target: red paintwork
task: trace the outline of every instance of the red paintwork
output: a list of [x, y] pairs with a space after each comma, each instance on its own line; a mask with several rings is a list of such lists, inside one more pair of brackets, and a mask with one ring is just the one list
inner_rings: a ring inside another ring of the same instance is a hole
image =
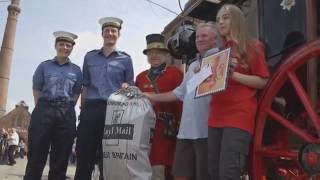
[[[253, 143], [252, 171], [251, 179], [258, 180], [262, 180], [266, 179], [265, 174], [266, 169], [264, 165], [268, 166], [264, 160], [263, 162], [263, 157], [271, 158], [273, 163], [275, 163], [280, 167], [276, 167], [278, 175], [284, 175], [284, 179], [290, 180], [307, 179], [310, 177], [303, 172], [299, 166], [297, 165], [298, 153], [286, 148], [274, 148], [274, 146], [266, 146], [262, 144], [264, 130], [267, 117], [271, 117], [275, 121], [276, 121], [295, 134], [307, 143], [313, 143], [320, 144], [319, 131], [320, 133], [320, 118], [314, 110], [306, 92], [297, 77], [295, 71], [309, 60], [320, 55], [320, 39], [306, 44], [289, 56], [273, 75], [263, 93], [263, 95], [260, 101], [256, 119], [256, 125]], [[310, 118], [314, 127], [316, 133], [312, 133], [303, 129], [271, 109], [271, 105], [274, 98], [286, 80], [290, 81], [305, 108], [307, 116]], [[311, 164], [315, 163], [313, 158], [310, 156]], [[283, 161], [287, 161], [291, 163], [283, 163]], [[318, 133], [318, 137], [314, 135]], [[285, 139], [287, 137], [279, 137]], [[316, 179], [320, 178], [317, 175]]]
[[318, 154], [314, 153], [316, 152], [310, 152], [312, 153], [308, 153], [307, 158], [307, 162], [308, 162], [310, 166], [314, 166], [318, 164], [319, 163], [318, 158]]

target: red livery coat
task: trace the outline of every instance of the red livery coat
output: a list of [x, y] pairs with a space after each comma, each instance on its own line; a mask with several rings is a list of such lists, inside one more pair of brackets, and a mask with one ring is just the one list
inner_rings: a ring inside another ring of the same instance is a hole
[[[164, 135], [165, 125], [164, 121], [158, 115], [164, 112], [171, 114], [175, 117], [175, 125], [177, 128], [181, 117], [182, 105], [181, 101], [176, 101], [172, 102], [159, 102], [152, 104], [157, 117], [151, 149], [150, 156], [150, 161], [151, 165], [164, 165], [171, 166], [173, 162], [175, 149], [175, 139], [170, 139]], [[171, 66], [167, 66], [157, 78], [152, 83], [148, 76], [149, 70], [144, 71], [137, 76], [136, 81], [136, 86], [143, 92], [163, 93], [171, 91], [177, 87], [181, 82], [183, 78], [183, 75], [181, 71], [175, 67]]]

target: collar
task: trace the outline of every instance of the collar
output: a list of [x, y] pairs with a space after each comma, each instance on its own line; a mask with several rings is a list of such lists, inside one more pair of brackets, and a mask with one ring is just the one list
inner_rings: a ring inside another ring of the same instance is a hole
[[206, 51], [203, 56], [199, 53], [196, 54], [197, 61], [198, 60], [201, 64], [202, 58], [206, 57], [210, 55], [212, 55], [218, 52], [219, 52], [219, 48], [215, 48], [217, 47], [213, 48], [212, 48]]
[[154, 81], [162, 74], [166, 71], [166, 67], [167, 67], [166, 63], [161, 64], [160, 66], [156, 67], [151, 67], [148, 71], [147, 76], [150, 81]]
[[[117, 49], [116, 49], [110, 53], [109, 56], [115, 53], [118, 55], [121, 55], [121, 51], [120, 51]], [[98, 54], [103, 55], [104, 57], [103, 51], [103, 47], [98, 50]]]
[[54, 57], [53, 60], [53, 62], [61, 66], [64, 65], [66, 65], [70, 63], [71, 62], [69, 58], [70, 57], [68, 57], [66, 62], [62, 64], [59, 64], [57, 57]]
[[164, 63], [162, 64], [157, 67], [151, 67], [150, 70], [151, 71], [154, 73], [155, 73], [159, 72], [158, 73], [165, 71], [167, 66], [166, 63]]

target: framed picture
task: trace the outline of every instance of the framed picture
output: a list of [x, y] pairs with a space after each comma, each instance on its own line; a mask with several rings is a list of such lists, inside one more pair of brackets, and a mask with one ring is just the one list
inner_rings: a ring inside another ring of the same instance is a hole
[[227, 80], [229, 64], [230, 52], [230, 48], [223, 50], [216, 53], [212, 55], [206, 57], [202, 59], [201, 69], [210, 67], [212, 73], [202, 82], [197, 87], [195, 97], [199, 97], [211, 94], [222, 91], [226, 89]]

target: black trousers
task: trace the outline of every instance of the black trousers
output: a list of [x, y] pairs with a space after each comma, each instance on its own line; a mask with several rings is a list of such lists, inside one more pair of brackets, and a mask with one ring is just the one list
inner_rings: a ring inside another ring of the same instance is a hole
[[97, 101], [91, 101], [85, 102], [84, 106], [81, 111], [80, 116], [80, 122], [78, 126], [77, 135], [77, 143], [76, 147], [77, 155], [77, 165], [75, 177], [75, 180], [91, 180], [92, 173], [95, 163], [99, 163], [100, 173], [100, 180], [104, 179], [103, 178], [102, 163], [102, 140], [105, 120], [106, 112], [106, 102], [101, 100]]
[[15, 157], [14, 159], [15, 152], [17, 148], [17, 146], [15, 145], [9, 145], [8, 150], [8, 156], [9, 164], [12, 165], [16, 163], [15, 159], [14, 161]]
[[48, 178], [50, 180], [65, 180], [66, 173], [68, 162], [68, 158], [71, 152], [76, 130], [76, 116], [73, 104], [60, 104], [39, 101], [31, 115], [31, 120], [28, 132], [28, 145], [29, 149], [28, 154], [28, 161], [24, 178], [24, 180], [41, 180], [42, 173], [47, 160], [48, 153], [50, 147], [50, 162], [49, 166], [50, 168]]
[[245, 168], [251, 140], [251, 135], [247, 132], [237, 128], [209, 128], [208, 133], [208, 169], [210, 177], [210, 180], [240, 180], [242, 172]]

